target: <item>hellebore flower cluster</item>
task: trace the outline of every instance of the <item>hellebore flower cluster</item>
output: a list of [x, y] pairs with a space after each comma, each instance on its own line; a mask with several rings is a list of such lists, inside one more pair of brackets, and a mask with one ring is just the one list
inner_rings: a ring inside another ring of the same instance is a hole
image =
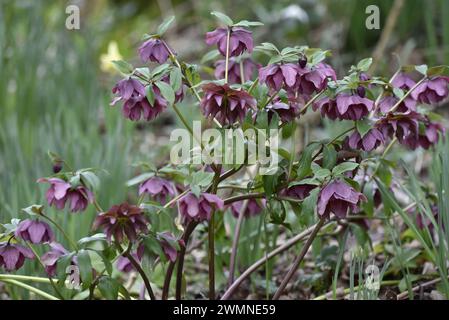
[[367, 201], [367, 198], [362, 194], [346, 183], [340, 180], [334, 180], [329, 183], [323, 188], [320, 191], [318, 198], [318, 202], [317, 206], [318, 210], [318, 214], [322, 217], [329, 217], [331, 212], [340, 218], [345, 218], [348, 212], [357, 212], [358, 208], [358, 204], [362, 201]]
[[233, 89], [228, 84], [220, 85], [212, 83], [203, 85], [204, 98], [200, 102], [201, 110], [205, 117], [214, 117], [223, 125], [232, 124], [238, 120], [242, 122], [249, 111], [255, 109], [257, 101], [245, 91]]
[[375, 149], [382, 144], [386, 143], [385, 142], [384, 136], [380, 130], [374, 127], [374, 128], [370, 129], [362, 138], [359, 132], [355, 131], [348, 137], [345, 141], [346, 146], [352, 149], [357, 149], [369, 152]]
[[93, 229], [103, 228], [109, 241], [111, 241], [113, 235], [114, 239], [120, 243], [124, 240], [124, 235], [132, 242], [136, 241], [139, 233], [145, 233], [148, 231], [147, 226], [148, 221], [140, 207], [126, 203], [121, 204], [112, 206], [109, 211], [99, 214], [96, 218], [93, 225]]
[[174, 196], [175, 192], [173, 184], [167, 180], [159, 177], [152, 177], [142, 183], [139, 187], [139, 195], [148, 194], [156, 200], [164, 204], [166, 201], [168, 196]]
[[70, 183], [58, 178], [42, 178], [37, 181], [40, 182], [46, 182], [50, 183], [50, 188], [47, 190], [46, 195], [47, 201], [50, 206], [55, 206], [58, 210], [63, 210], [67, 203], [71, 212], [77, 212], [84, 211], [87, 207], [88, 204], [93, 202], [94, 198], [92, 192], [85, 187], [81, 185], [74, 187], [72, 187]]
[[352, 120], [354, 121], [359, 120], [367, 116], [372, 110], [374, 106], [373, 101], [367, 98], [363, 98], [358, 95], [355, 95], [346, 93], [342, 93], [337, 95], [334, 100], [328, 97], [322, 98], [314, 103], [313, 107], [314, 111], [319, 109], [322, 116], [327, 117], [332, 120], [340, 119], [341, 120]]
[[284, 86], [286, 90], [291, 92], [297, 89], [300, 73], [301, 71], [298, 65], [291, 63], [287, 63], [285, 64], [273, 64], [263, 67], [259, 69], [259, 79], [260, 83], [264, 83], [272, 90], [277, 92]]
[[164, 63], [168, 58], [170, 54], [165, 43], [161, 39], [155, 38], [150, 38], [143, 43], [139, 48], [139, 53], [141, 60], [145, 63], [149, 61], [160, 63]]
[[30, 242], [34, 244], [39, 244], [47, 242], [53, 242], [55, 237], [53, 231], [47, 223], [36, 220], [27, 219], [20, 222], [15, 232], [15, 236], [24, 240]]
[[0, 267], [4, 267], [6, 271], [11, 271], [20, 269], [23, 265], [26, 258], [31, 259], [35, 257], [33, 253], [30, 249], [23, 246], [19, 244], [6, 243], [2, 243], [0, 246]]
[[227, 42], [228, 32], [230, 33], [229, 40], [229, 56], [232, 57], [238, 56], [245, 52], [251, 53], [254, 47], [253, 42], [252, 35], [251, 31], [245, 29], [241, 27], [230, 27], [230, 29], [224, 28], [218, 28], [215, 30], [206, 34], [206, 44], [211, 45], [217, 44], [218, 50], [223, 56], [226, 56]]
[[201, 193], [198, 197], [190, 191], [178, 201], [181, 216], [187, 221], [194, 220], [199, 222], [206, 221], [210, 220], [211, 215], [214, 210], [218, 209], [222, 210], [224, 207], [224, 202], [217, 195], [208, 193]]
[[320, 92], [327, 88], [328, 78], [334, 81], [338, 80], [337, 79], [335, 71], [332, 67], [325, 63], [319, 63], [311, 68], [304, 67], [300, 72], [300, 78], [298, 90], [301, 94], [310, 95], [316, 92]]
[[[266, 205], [266, 200], [264, 199], [247, 199], [248, 202], [246, 206], [245, 212], [243, 213], [245, 218], [253, 217], [256, 216], [261, 213], [263, 209]], [[244, 201], [238, 201], [231, 204], [231, 211], [232, 215], [236, 218], [238, 218], [243, 207], [244, 203]]]

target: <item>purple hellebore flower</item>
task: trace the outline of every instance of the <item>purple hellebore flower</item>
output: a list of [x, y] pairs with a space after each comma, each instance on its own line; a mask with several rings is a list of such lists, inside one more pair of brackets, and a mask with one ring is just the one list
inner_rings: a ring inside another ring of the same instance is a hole
[[143, 43], [138, 49], [141, 60], [145, 63], [149, 61], [156, 62], [161, 64], [165, 62], [168, 58], [170, 54], [162, 40], [155, 38], [150, 38]]
[[232, 89], [228, 84], [220, 85], [209, 83], [203, 86], [204, 95], [200, 104], [201, 110], [205, 117], [214, 117], [223, 125], [232, 124], [238, 120], [243, 122], [246, 115], [250, 109], [255, 109], [257, 102], [253, 97], [243, 90], [238, 90]]
[[431, 122], [427, 120], [422, 125], [423, 129], [418, 131], [418, 137], [410, 135], [404, 140], [403, 144], [414, 150], [415, 149], [420, 146], [425, 149], [427, 149], [431, 146], [438, 142], [439, 137], [439, 133], [444, 131], [440, 124]]
[[298, 91], [303, 94], [310, 95], [315, 92], [320, 92], [327, 88], [328, 79], [331, 78], [334, 82], [337, 79], [336, 74], [333, 68], [329, 65], [325, 63], [319, 63], [310, 69], [303, 68], [300, 72], [300, 79], [299, 84]]
[[[229, 57], [233, 57], [241, 55], [245, 51], [251, 53], [253, 49], [253, 42], [252, 35], [251, 31], [245, 29], [240, 27], [232, 27], [230, 31], [229, 46]], [[206, 33], [206, 43], [209, 45], [217, 44], [218, 49], [220, 53], [224, 56], [226, 56], [227, 42], [227, 38], [228, 28], [218, 28], [214, 31]]]
[[328, 97], [324, 97], [314, 102], [312, 107], [314, 111], [318, 110], [319, 108], [322, 117], [327, 117], [332, 120], [337, 120], [335, 119], [339, 118], [339, 114], [335, 100]]
[[286, 196], [300, 200], [302, 200], [308, 197], [309, 196], [311, 191], [317, 187], [316, 185], [308, 184], [296, 184], [287, 188], [284, 192]]
[[157, 117], [167, 106], [168, 102], [161, 96], [159, 88], [155, 86], [152, 87], [155, 98], [153, 105], [151, 105], [146, 96], [146, 91], [144, 85], [139, 81], [132, 78], [128, 78], [119, 81], [116, 86], [111, 91], [118, 96], [110, 103], [113, 105], [120, 100], [124, 100], [122, 111], [123, 116], [133, 121], [138, 121], [143, 116], [144, 120], [150, 121]]
[[378, 120], [376, 126], [383, 132], [384, 138], [396, 136], [401, 144], [405, 144], [405, 141], [410, 147], [411, 141], [410, 139], [418, 139], [419, 127], [419, 120], [423, 120], [421, 114], [414, 112], [410, 112], [405, 114], [392, 114], [390, 113]]
[[95, 230], [102, 227], [107, 236], [108, 240], [111, 241], [113, 235], [116, 241], [122, 242], [124, 235], [132, 242], [136, 241], [139, 232], [144, 233], [148, 232], [147, 225], [148, 221], [143, 212], [142, 209], [137, 206], [126, 203], [112, 206], [109, 210], [98, 215], [94, 221], [93, 228]]
[[18, 244], [2, 243], [0, 246], [0, 267], [4, 267], [6, 271], [11, 271], [20, 269], [24, 265], [25, 258], [32, 259], [34, 258], [34, 254], [30, 249]]
[[393, 87], [398, 88], [404, 90], [409, 90], [416, 84], [414, 80], [407, 75], [403, 73], [398, 73], [393, 79], [391, 82], [391, 84]]
[[371, 110], [372, 110], [374, 105], [373, 101], [366, 98], [363, 98], [358, 95], [344, 94], [338, 94], [336, 97], [336, 105], [339, 119], [350, 120], [359, 120], [368, 115]]
[[[49, 276], [55, 276], [57, 267], [57, 262], [59, 258], [69, 253], [69, 251], [64, 248], [61, 244], [53, 242], [54, 243], [50, 243], [51, 250], [42, 255], [41, 260], [45, 267], [45, 270]], [[74, 263], [74, 261], [71, 262]]]
[[180, 212], [186, 221], [194, 220], [200, 222], [211, 219], [210, 218], [213, 210], [218, 209], [224, 209], [224, 202], [217, 195], [208, 193], [203, 193], [198, 197], [190, 191], [178, 201]]
[[167, 196], [171, 196], [175, 195], [175, 191], [172, 183], [167, 180], [155, 176], [150, 178], [142, 183], [139, 187], [139, 195], [146, 193], [153, 197], [157, 200], [162, 203], [166, 203]]
[[[393, 96], [384, 96], [380, 101], [378, 106], [380, 111], [383, 113], [388, 113], [391, 109], [399, 100], [397, 97]], [[395, 112], [404, 113], [406, 113], [412, 111], [416, 111], [416, 101], [409, 96], [405, 98], [403, 102], [401, 102]]]
[[167, 259], [171, 261], [171, 262], [175, 262], [177, 258], [178, 252], [177, 248], [173, 246], [173, 243], [176, 242], [180, 245], [178, 246], [184, 247], [185, 243], [183, 239], [177, 239], [174, 235], [169, 232], [163, 232], [158, 234], [159, 241], [165, 255]]
[[380, 130], [376, 128], [371, 128], [362, 138], [360, 133], [355, 130], [346, 140], [345, 144], [352, 149], [357, 149], [369, 152], [377, 148], [377, 147], [385, 142], [384, 136]]
[[329, 183], [320, 191], [318, 199], [318, 214], [322, 217], [329, 217], [330, 213], [334, 213], [338, 218], [345, 218], [349, 210], [351, 212], [357, 212], [360, 201], [367, 201], [366, 197], [362, 193], [358, 192], [348, 184], [340, 180], [334, 180]]
[[88, 203], [92, 203], [94, 199], [92, 192], [83, 186], [78, 186], [74, 188], [71, 187], [70, 183], [58, 178], [42, 178], [37, 180], [40, 182], [46, 182], [50, 183], [50, 188], [47, 190], [46, 195], [47, 201], [50, 206], [54, 205], [57, 209], [62, 210], [68, 202], [69, 208], [71, 212], [75, 212], [84, 211], [87, 207]]
[[36, 220], [27, 219], [20, 222], [15, 232], [15, 236], [18, 238], [22, 238], [23, 240], [28, 241], [34, 244], [37, 244], [54, 241], [54, 233], [50, 227], [47, 223]]
[[415, 88], [410, 94], [412, 98], [422, 103], [431, 105], [438, 103], [445, 99], [449, 94], [449, 87], [448, 89], [449, 81], [449, 77], [443, 76], [438, 77], [434, 77], [430, 79], [424, 81]]
[[[238, 61], [234, 58], [230, 58], [228, 64], [228, 82], [231, 84], [239, 84], [246, 81], [251, 79], [254, 73], [259, 67], [260, 65], [254, 62], [252, 59], [248, 58], [242, 59], [241, 62]], [[215, 74], [216, 79], [223, 79], [225, 76], [225, 60], [218, 60], [215, 64], [215, 71], [214, 76]], [[243, 73], [244, 77], [243, 81], [242, 81], [240, 64], [242, 64]]]
[[300, 112], [299, 105], [295, 102], [290, 100], [288, 104], [283, 102], [279, 99], [275, 99], [271, 104], [267, 105], [265, 109], [268, 113], [268, 119], [270, 122], [273, 115], [273, 113], [277, 113], [282, 122], [288, 122], [292, 121], [297, 117], [299, 116], [299, 110]]
[[277, 92], [281, 89], [284, 84], [287, 91], [292, 91], [296, 89], [298, 85], [299, 81], [299, 77], [301, 73], [301, 70], [298, 65], [291, 63], [285, 64], [271, 64], [265, 67], [259, 68], [259, 79], [260, 83], [264, 83], [271, 89]]
[[[118, 270], [125, 273], [129, 273], [130, 271], [134, 270], [134, 267], [131, 262], [127, 257], [123, 256], [119, 256], [116, 263], [116, 266]], [[145, 248], [143, 244], [141, 243], [137, 248], [136, 252], [130, 254], [134, 257], [135, 261], [141, 262], [144, 254], [144, 250]]]
[[[247, 199], [248, 203], [246, 209], [244, 213], [244, 217], [247, 218], [257, 216], [263, 209], [266, 205], [266, 200], [264, 199]], [[244, 201], [238, 201], [231, 204], [231, 212], [234, 217], [237, 218], [239, 217]]]

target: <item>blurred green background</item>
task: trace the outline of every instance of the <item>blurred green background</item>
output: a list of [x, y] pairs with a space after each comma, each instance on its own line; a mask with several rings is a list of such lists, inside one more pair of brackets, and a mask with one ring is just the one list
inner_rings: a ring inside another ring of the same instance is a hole
[[[400, 63], [449, 64], [449, 0], [368, 1], [354, 0], [329, 1], [323, 0], [274, 1], [266, 0], [177, 1], [163, 0], [154, 1], [94, 0], [84, 1], [0, 0], [0, 222], [5, 223], [13, 217], [21, 216], [20, 209], [34, 203], [44, 203], [45, 186], [35, 184], [39, 177], [50, 175], [52, 166], [47, 155], [48, 149], [61, 155], [75, 168], [98, 167], [106, 169], [109, 173], [102, 175], [102, 191], [98, 199], [104, 208], [126, 199], [125, 181], [135, 174], [132, 164], [140, 160], [163, 162], [168, 134], [163, 131], [176, 120], [168, 113], [151, 124], [134, 124], [122, 119], [118, 108], [110, 108], [111, 88], [120, 76], [112, 71], [109, 60], [122, 58], [139, 66], [137, 48], [144, 33], [152, 33], [165, 16], [176, 15], [176, 25], [167, 33], [168, 41], [183, 61], [198, 62], [208, 49], [204, 42], [204, 34], [216, 26], [216, 21], [210, 14], [211, 10], [222, 11], [237, 21], [241, 19], [261, 21], [266, 25], [254, 30], [255, 43], [268, 41], [280, 46], [306, 45], [332, 50], [330, 61], [340, 76], [354, 63], [362, 58], [373, 55], [382, 39], [386, 40], [384, 50], [378, 51], [377, 72], [391, 75]], [[53, 215], [63, 223], [74, 237], [84, 236], [89, 230], [94, 211], [90, 208], [81, 224], [76, 215]], [[70, 4], [78, 5], [81, 12], [81, 30], [66, 30], [66, 7]], [[366, 7], [372, 3], [380, 7], [380, 30], [367, 30], [365, 26]], [[390, 34], [385, 34], [386, 21], [395, 17]]]

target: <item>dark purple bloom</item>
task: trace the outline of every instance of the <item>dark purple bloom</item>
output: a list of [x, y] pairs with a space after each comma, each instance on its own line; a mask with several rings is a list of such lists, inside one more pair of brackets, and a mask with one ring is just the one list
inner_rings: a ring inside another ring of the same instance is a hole
[[164, 63], [168, 58], [170, 54], [162, 40], [155, 38], [150, 38], [143, 43], [138, 49], [141, 60], [145, 63], [149, 61], [160, 63]]
[[315, 92], [320, 92], [325, 89], [326, 89], [329, 78], [336, 82], [336, 74], [333, 68], [327, 64], [323, 63], [319, 63], [310, 69], [305, 68], [300, 70], [299, 74], [300, 78], [299, 84], [298, 91], [303, 94], [310, 95]]
[[446, 98], [449, 94], [449, 87], [448, 89], [449, 81], [449, 77], [436, 77], [424, 81], [415, 88], [410, 94], [412, 98], [422, 103], [429, 104], [435, 104], [440, 102]]
[[177, 239], [174, 235], [169, 232], [163, 232], [158, 234], [158, 238], [160, 242], [160, 244], [167, 259], [171, 261], [171, 262], [175, 262], [177, 258], [179, 246], [183, 247], [185, 246], [185, 242], [181, 239]]
[[[232, 27], [230, 31], [229, 50], [229, 56], [231, 57], [240, 55], [246, 51], [249, 53], [251, 53], [253, 49], [253, 42], [252, 35], [251, 31], [245, 29], [240, 27]], [[218, 49], [220, 53], [224, 56], [226, 56], [227, 42], [227, 38], [228, 28], [218, 28], [214, 31], [206, 33], [206, 43], [209, 45], [217, 44]]]
[[394, 87], [404, 90], [409, 90], [416, 84], [414, 80], [407, 75], [403, 73], [398, 73], [393, 79], [390, 84]]
[[366, 197], [362, 193], [358, 192], [348, 184], [340, 180], [333, 180], [320, 190], [318, 201], [318, 214], [321, 216], [329, 217], [330, 213], [334, 213], [338, 218], [345, 218], [349, 210], [351, 212], [357, 212], [360, 201], [367, 201]]
[[[125, 273], [128, 273], [134, 269], [134, 267], [131, 262], [128, 258], [124, 256], [120, 256], [117, 260], [116, 265], [118, 270]], [[141, 243], [137, 248], [136, 252], [130, 254], [134, 257], [135, 261], [141, 262], [144, 254], [144, 250], [145, 248], [143, 244]]]
[[[228, 62], [228, 82], [232, 84], [239, 84], [246, 81], [251, 79], [255, 71], [259, 68], [259, 64], [255, 63], [252, 59], [248, 58], [242, 59], [241, 62], [236, 60], [235, 58], [231, 58]], [[225, 60], [218, 60], [215, 64], [215, 72], [214, 74], [217, 79], [223, 79], [225, 76]], [[244, 77], [242, 82], [241, 72], [243, 68], [243, 73]], [[242, 68], [240, 66], [242, 63]]]
[[54, 234], [50, 227], [47, 223], [36, 220], [27, 219], [20, 222], [15, 232], [15, 236], [24, 240], [32, 243], [37, 244], [54, 241]]
[[418, 132], [418, 136], [409, 135], [405, 140], [404, 138], [403, 144], [407, 146], [411, 149], [415, 149], [420, 146], [425, 149], [427, 149], [431, 146], [438, 142], [439, 136], [439, 132], [443, 132], [443, 129], [440, 124], [431, 122], [426, 119], [426, 121], [422, 122], [420, 128]]
[[338, 118], [346, 120], [359, 120], [368, 115], [371, 110], [372, 110], [374, 105], [373, 101], [366, 98], [363, 98], [358, 95], [342, 94], [338, 94], [336, 97], [336, 103], [338, 114]]
[[11, 271], [20, 269], [24, 265], [25, 258], [32, 259], [34, 258], [34, 254], [30, 249], [18, 244], [2, 243], [0, 246], [0, 267], [4, 267], [6, 271]]
[[137, 80], [132, 78], [120, 80], [111, 92], [118, 95], [110, 104], [113, 105], [120, 100], [124, 100], [122, 111], [123, 116], [133, 121], [137, 121], [143, 118], [148, 121], [152, 120], [158, 116], [167, 106], [168, 102], [161, 96], [159, 88], [155, 86], [152, 87], [154, 94], [154, 102], [152, 106], [146, 96], [146, 91], [144, 85]]
[[284, 85], [287, 91], [291, 91], [297, 88], [299, 76], [301, 71], [298, 65], [291, 63], [285, 64], [273, 64], [263, 67], [259, 69], [259, 79], [260, 83], [264, 83], [271, 89], [275, 91], [279, 91]]
[[223, 200], [216, 195], [215, 194], [203, 193], [198, 197], [190, 191], [178, 201], [180, 212], [182, 216], [186, 221], [195, 220], [201, 222], [210, 219], [213, 210], [218, 209], [223, 209], [224, 205]]
[[69, 253], [61, 244], [57, 243], [52, 243], [50, 244], [51, 250], [44, 254], [41, 258], [41, 260], [45, 267], [45, 270], [49, 276], [55, 276], [57, 267], [57, 262], [59, 258]]
[[395, 135], [401, 144], [405, 144], [405, 140], [410, 147], [411, 139], [418, 139], [419, 127], [419, 120], [422, 120], [424, 118], [418, 113], [414, 112], [410, 112], [406, 114], [388, 114], [382, 118], [377, 122], [377, 126], [382, 132], [385, 138], [388, 137], [392, 137]]
[[92, 192], [83, 186], [78, 186], [73, 188], [69, 183], [61, 179], [57, 178], [42, 178], [37, 181], [40, 182], [47, 182], [51, 184], [50, 188], [47, 190], [46, 195], [47, 201], [50, 206], [54, 206], [60, 210], [64, 209], [65, 205], [69, 203], [69, 208], [71, 212], [75, 212], [84, 211], [87, 207], [88, 203], [92, 203], [94, 199]]
[[[396, 104], [399, 100], [397, 97], [393, 96], [389, 95], [391, 96], [386, 96], [381, 99], [378, 106], [381, 112], [384, 113], [388, 113]], [[412, 111], [416, 111], [416, 101], [409, 96], [408, 96], [401, 102], [395, 111], [401, 113], [406, 113]]]
[[327, 117], [332, 120], [337, 120], [335, 119], [339, 118], [339, 114], [335, 100], [328, 97], [325, 97], [320, 99], [313, 103], [313, 110], [315, 111], [319, 109], [320, 112], [322, 117]]
[[148, 194], [160, 202], [165, 204], [167, 196], [171, 196], [175, 195], [175, 191], [172, 183], [167, 180], [163, 179], [159, 177], [151, 177], [139, 186], [139, 196], [145, 193]]
[[116, 241], [121, 243], [125, 234], [132, 243], [137, 239], [138, 233], [145, 233], [148, 231], [147, 226], [148, 221], [143, 212], [142, 209], [137, 206], [126, 203], [112, 206], [109, 211], [99, 214], [94, 221], [93, 230], [102, 227], [107, 236], [107, 237], [110, 242], [113, 235]]
[[300, 109], [298, 104], [297, 103], [293, 101], [289, 101], [288, 103], [283, 102], [279, 99], [275, 99], [272, 103], [266, 106], [266, 111], [268, 111], [268, 119], [270, 122], [273, 115], [273, 113], [277, 113], [282, 122], [288, 122], [293, 121], [297, 116], [298, 118]]
[[380, 130], [376, 128], [371, 128], [362, 138], [359, 132], [355, 131], [346, 139], [346, 144], [349, 148], [354, 149], [363, 150], [368, 152], [373, 150], [377, 148], [377, 147], [385, 142], [384, 136]]
[[[246, 209], [244, 213], [244, 217], [246, 218], [253, 217], [257, 215], [263, 211], [263, 209], [266, 205], [266, 200], [264, 199], [247, 199], [248, 203]], [[239, 217], [244, 201], [238, 201], [231, 204], [231, 212], [234, 217], [237, 218]]]
[[285, 195], [289, 197], [299, 199], [297, 200], [302, 200], [308, 197], [309, 196], [311, 191], [316, 188], [316, 185], [308, 184], [296, 184], [289, 187], [285, 190]]
[[205, 117], [214, 117], [223, 125], [228, 124], [232, 124], [239, 119], [242, 123], [246, 115], [250, 110], [255, 108], [257, 103], [255, 99], [245, 91], [232, 89], [228, 84], [219, 85], [212, 83], [208, 83], [203, 86], [204, 95], [200, 104], [202, 112]]
[[366, 95], [366, 91], [365, 87], [361, 86], [358, 86], [357, 89], [357, 94], [362, 98], [364, 98]]

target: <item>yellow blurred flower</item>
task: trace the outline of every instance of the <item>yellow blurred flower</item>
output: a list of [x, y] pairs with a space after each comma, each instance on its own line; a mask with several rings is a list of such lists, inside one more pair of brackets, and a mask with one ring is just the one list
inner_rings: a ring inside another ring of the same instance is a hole
[[116, 41], [112, 41], [108, 43], [108, 48], [106, 53], [101, 54], [100, 59], [100, 67], [103, 72], [113, 73], [117, 73], [117, 71], [114, 67], [112, 63], [112, 61], [117, 60], [122, 60], [123, 58], [119, 51], [118, 45]]

